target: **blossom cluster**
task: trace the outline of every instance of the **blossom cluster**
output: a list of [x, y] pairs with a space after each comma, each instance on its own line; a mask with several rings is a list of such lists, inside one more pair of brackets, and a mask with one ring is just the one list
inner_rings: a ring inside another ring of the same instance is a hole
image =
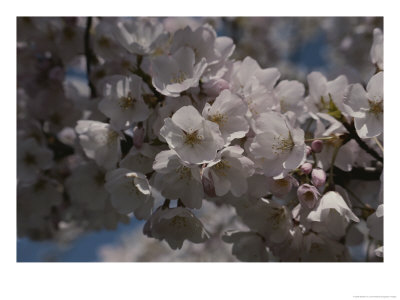
[[[53, 237], [66, 228], [77, 226], [86, 230], [105, 228], [112, 229], [131, 218], [145, 221], [143, 232], [147, 237], [167, 242], [172, 249], [181, 249], [184, 243], [205, 243], [216, 236], [198, 216], [206, 202], [212, 202], [219, 206], [232, 206], [240, 226], [229, 228], [218, 238], [232, 246], [232, 254], [241, 261], [350, 261], [350, 250], [371, 238], [377, 256], [383, 257], [383, 190], [368, 202], [354, 192], [355, 179], [383, 182], [383, 35], [381, 29], [375, 28], [370, 55], [376, 70], [365, 87], [359, 83], [350, 83], [344, 74], [329, 81], [321, 72], [312, 72], [307, 77], [307, 83], [283, 78], [277, 67], [262, 68], [254, 58], [233, 59], [235, 44], [231, 38], [218, 35], [210, 24], [170, 30], [161, 20], [144, 18], [29, 18], [19, 18], [18, 26], [18, 235], [41, 239]], [[83, 65], [88, 75], [88, 88], [82, 88], [82, 83], [69, 80], [67, 69]]]

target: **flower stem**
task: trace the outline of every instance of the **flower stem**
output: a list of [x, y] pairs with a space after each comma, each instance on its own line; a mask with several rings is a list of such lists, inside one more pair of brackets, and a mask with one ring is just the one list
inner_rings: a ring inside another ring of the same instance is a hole
[[378, 139], [376, 138], [378, 137], [374, 137], [374, 139], [379, 148], [382, 150], [382, 154], [384, 151], [384, 149], [382, 145]]
[[338, 137], [334, 137], [330, 136], [328, 137], [322, 137], [309, 139], [305, 139], [305, 142], [311, 142], [317, 140], [328, 140], [335, 139]]
[[333, 177], [334, 164], [339, 150], [341, 146], [342, 145], [339, 145], [335, 147], [332, 157], [331, 162], [330, 170], [329, 181], [329, 185], [328, 185], [331, 189], [334, 186]]

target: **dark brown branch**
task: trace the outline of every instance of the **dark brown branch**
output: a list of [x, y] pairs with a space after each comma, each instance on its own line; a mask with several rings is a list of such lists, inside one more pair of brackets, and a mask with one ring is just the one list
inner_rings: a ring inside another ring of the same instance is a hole
[[356, 180], [373, 181], [380, 180], [380, 175], [381, 177], [382, 170], [380, 169], [369, 170], [361, 167], [353, 167], [351, 171], [349, 172], [342, 171], [342, 170], [334, 166], [333, 171], [333, 176], [335, 184], [338, 184], [344, 186], [351, 180]]
[[84, 37], [84, 43], [86, 62], [86, 66], [88, 85], [89, 86], [91, 93], [91, 98], [95, 98], [97, 95], [96, 89], [91, 80], [91, 63], [93, 59], [93, 55], [92, 51], [90, 47], [90, 31], [92, 23], [92, 17], [87, 17], [86, 27]]
[[382, 157], [373, 149], [368, 146], [358, 135], [354, 126], [354, 123], [349, 124], [346, 122], [342, 122], [342, 123], [346, 129], [347, 129], [350, 134], [350, 138], [355, 140], [362, 149], [364, 150], [376, 159], [381, 162], [383, 162], [383, 157]]

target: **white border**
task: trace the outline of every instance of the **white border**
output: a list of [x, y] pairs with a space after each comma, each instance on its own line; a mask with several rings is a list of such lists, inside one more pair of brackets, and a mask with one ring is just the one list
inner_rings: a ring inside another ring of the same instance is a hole
[[[399, 200], [396, 187], [400, 185], [397, 172], [398, 160], [394, 157], [397, 153], [399, 107], [400, 97], [398, 90], [399, 82], [399, 19], [397, 6], [375, 1], [264, 1], [247, 0], [243, 1], [164, 1], [110, 1], [106, 3], [70, 0], [62, 1], [47, 1], [19, 1], [13, 3], [14, 7], [4, 7], [1, 21], [2, 53], [1, 85], [5, 91], [2, 95], [3, 116], [2, 121], [1, 155], [3, 164], [1, 171], [2, 202], [1, 235], [1, 271], [2, 281], [0, 293], [2, 299], [119, 299], [123, 297], [154, 299], [305, 299], [356, 299], [352, 296], [400, 296], [398, 280], [399, 266], [398, 228]], [[133, 15], [170, 16], [350, 16], [385, 16], [384, 34], [385, 38], [385, 192], [385, 263], [313, 264], [219, 264], [215, 263], [201, 264], [176, 263], [170, 264], [147, 263], [125, 264], [75, 264], [71, 263], [31, 264], [16, 264], [15, 195], [15, 152], [15, 111], [16, 85], [15, 16], [38, 15], [125, 15], [129, 13]]]

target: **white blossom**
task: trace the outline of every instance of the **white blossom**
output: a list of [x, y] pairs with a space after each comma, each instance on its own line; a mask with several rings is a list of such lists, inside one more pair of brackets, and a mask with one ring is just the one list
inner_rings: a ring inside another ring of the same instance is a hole
[[306, 146], [304, 142], [304, 131], [299, 128], [293, 128], [288, 122], [283, 115], [273, 112], [261, 113], [255, 120], [253, 129], [256, 134], [249, 147], [249, 152], [262, 166], [265, 175], [270, 176], [276, 176], [281, 175], [289, 170], [293, 170], [297, 167], [304, 161], [306, 153]]
[[217, 97], [212, 105], [206, 104], [203, 111], [203, 117], [217, 124], [222, 135], [226, 143], [228, 143], [237, 138], [241, 138], [245, 136], [249, 129], [249, 125], [245, 117], [247, 106], [239, 97], [227, 90], [223, 90], [219, 96]]
[[217, 124], [213, 122], [204, 119], [193, 106], [185, 106], [176, 111], [172, 118], [166, 118], [164, 121], [164, 126], [161, 128], [160, 133], [165, 139], [171, 149], [175, 151], [182, 160], [187, 163], [199, 164], [211, 161], [215, 159], [218, 150], [222, 148], [224, 144], [224, 142]]
[[196, 62], [198, 62], [204, 57], [209, 65], [215, 64], [228, 58], [232, 54], [235, 47], [231, 38], [225, 37], [217, 37], [215, 30], [209, 24], [205, 24], [193, 30], [188, 26], [175, 32], [171, 47], [171, 52], [173, 53], [183, 47], [190, 47], [195, 54]]
[[325, 76], [318, 72], [311, 72], [307, 77], [309, 88], [309, 96], [305, 100], [309, 111], [316, 113], [319, 112], [332, 112], [333, 104], [338, 109], [343, 112], [344, 110], [343, 103], [343, 99], [344, 95], [348, 82], [346, 76], [342, 75], [331, 81], [328, 81]]
[[187, 90], [192, 87], [196, 87], [199, 85], [199, 81], [207, 65], [205, 57], [195, 64], [195, 55], [192, 49], [187, 47], [182, 47], [170, 56], [163, 55], [155, 57], [152, 62], [152, 70], [153, 74], [152, 83], [156, 90], [165, 96], [178, 97], [180, 93]]
[[284, 112], [293, 111], [296, 115], [299, 119], [306, 111], [306, 106], [304, 101], [304, 97], [305, 89], [303, 84], [297, 81], [281, 80], [275, 88], [274, 91], [278, 100], [280, 105], [280, 109], [281, 113], [286, 113]]
[[253, 232], [228, 231], [230, 232], [226, 232], [222, 238], [225, 242], [233, 244], [232, 249], [232, 254], [236, 256], [240, 260], [246, 262], [259, 262], [268, 261], [268, 255], [265, 244], [262, 237]]
[[172, 249], [181, 249], [184, 241], [188, 240], [194, 243], [203, 243], [210, 237], [200, 220], [195, 217], [188, 209], [181, 207], [164, 209], [161, 207], [155, 211], [145, 225], [143, 231], [147, 236], [166, 241]]
[[350, 221], [359, 222], [358, 218], [351, 210], [346, 203], [343, 198], [338, 192], [331, 191], [323, 195], [318, 204], [308, 215], [307, 218], [308, 221], [312, 222], [312, 227], [313, 231], [324, 234], [328, 237], [335, 239], [340, 239], [345, 233], [346, 228], [350, 222]]
[[110, 119], [115, 128], [120, 129], [124, 129], [128, 126], [131, 126], [135, 122], [143, 121], [148, 118], [150, 111], [146, 104], [145, 104], [142, 96], [144, 87], [143, 86], [144, 84], [141, 78], [135, 75], [128, 77], [116, 75], [108, 78], [104, 94], [104, 99], [99, 104], [99, 110]]
[[118, 161], [121, 155], [120, 151], [120, 136], [118, 132], [111, 128], [110, 124], [96, 121], [86, 120], [80, 120], [75, 128], [76, 131], [79, 136], [80, 143], [87, 157], [95, 160], [98, 165], [106, 169], [110, 169], [115, 168]]
[[168, 37], [165, 33], [162, 25], [158, 23], [156, 25], [149, 20], [138, 19], [136, 20], [126, 20], [122, 22], [119, 22], [114, 30], [115, 35], [117, 39], [121, 44], [125, 48], [132, 53], [142, 55], [149, 54], [157, 50], [157, 48], [163, 44]]
[[204, 170], [203, 175], [213, 182], [216, 195], [219, 196], [225, 195], [229, 190], [234, 196], [238, 197], [244, 194], [247, 190], [247, 178], [253, 174], [254, 170], [254, 163], [248, 158], [243, 155], [244, 150], [238, 146], [229, 146], [219, 152], [215, 161], [208, 164]]
[[147, 219], [151, 212], [153, 206], [154, 200], [151, 194], [151, 188], [145, 175], [131, 171], [131, 170], [123, 168], [119, 168], [108, 172], [106, 175], [105, 189], [109, 192], [112, 204], [120, 213], [127, 214], [133, 212], [138, 219]]
[[174, 150], [161, 151], [155, 158], [153, 168], [156, 172], [154, 184], [164, 197], [171, 199], [180, 199], [188, 208], [200, 208], [202, 204], [203, 194], [203, 189], [199, 166], [187, 164], [181, 161]]
[[380, 135], [383, 131], [383, 72], [379, 72], [372, 77], [368, 83], [366, 90], [359, 84], [350, 85], [345, 98], [346, 107], [349, 112], [349, 114], [353, 116], [355, 125], [358, 135], [362, 138], [371, 138]]

